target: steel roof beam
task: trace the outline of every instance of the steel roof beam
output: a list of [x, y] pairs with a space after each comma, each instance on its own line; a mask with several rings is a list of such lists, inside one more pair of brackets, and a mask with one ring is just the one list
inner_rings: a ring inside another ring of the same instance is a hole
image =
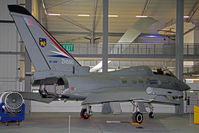
[[196, 0], [192, 7], [187, 16], [188, 16], [190, 17], [185, 20], [188, 22], [190, 22], [192, 18], [196, 12], [199, 8], [199, 6], [197, 6], [199, 2], [198, 0]]
[[[61, 31], [48, 31], [52, 34], [68, 34], [81, 35], [90, 35], [90, 32], [75, 32], [71, 31], [73, 32]], [[109, 31], [108, 36], [119, 36], [119, 37], [123, 36], [124, 33], [118, 33], [110, 32]], [[95, 32], [95, 35], [100, 36], [102, 36], [102, 32]]]
[[141, 14], [143, 16], [145, 13], [147, 9], [149, 4], [150, 4], [151, 0], [146, 0], [144, 7]]
[[90, 33], [93, 31], [83, 25], [75, 21], [69, 17], [65, 16], [63, 17], [65, 18], [58, 16], [58, 18], [62, 19], [64, 21], [72, 24], [82, 29], [90, 32]]
[[91, 39], [91, 44], [94, 44], [95, 43], [95, 39], [96, 33], [95, 35], [96, 24], [96, 20], [98, 5], [98, 0], [96, 0], [95, 6], [94, 7], [93, 20], [92, 26]]

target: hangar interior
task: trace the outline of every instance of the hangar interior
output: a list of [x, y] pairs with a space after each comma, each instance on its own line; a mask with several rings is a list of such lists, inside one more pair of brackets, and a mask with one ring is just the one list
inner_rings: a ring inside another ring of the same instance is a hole
[[[102, 66], [100, 64], [103, 59], [103, 52], [102, 48], [103, 42], [103, 9], [102, 0], [60, 0], [56, 1], [52, 0], [0, 0], [0, 65], [0, 81], [1, 91], [11, 90], [18, 91], [23, 91], [27, 89], [25, 86], [25, 72], [35, 72], [34, 67], [28, 67], [30, 59], [25, 59], [26, 54], [23, 42], [20, 37], [13, 21], [8, 12], [7, 5], [12, 4], [18, 4], [22, 6], [27, 6], [34, 16], [39, 22], [43, 24], [50, 33], [79, 61], [81, 65], [90, 67], [92, 72], [102, 72]], [[169, 0], [165, 1], [157, 0], [109, 0], [108, 29], [108, 71], [118, 70], [132, 66], [147, 65], [154, 69], [162, 67], [167, 68], [174, 73], [176, 73], [176, 60], [175, 56], [176, 46], [176, 0]], [[198, 94], [199, 86], [199, 81], [198, 77], [199, 71], [199, 36], [199, 4], [198, 0], [184, 0], [184, 43], [183, 78], [192, 88], [191, 92]], [[35, 102], [28, 103], [30, 106], [30, 112], [79, 112], [81, 108], [81, 102], [71, 102], [69, 101], [65, 103], [61, 102], [54, 102], [50, 104], [46, 104]], [[169, 106], [155, 105], [155, 112], [170, 113], [176, 112], [173, 106]], [[128, 103], [121, 103], [123, 112], [130, 112], [131, 108]], [[101, 105], [95, 105], [94, 112], [101, 112]], [[38, 87], [32, 87], [32, 91], [38, 90]], [[130, 38], [125, 36], [126, 33]], [[27, 67], [25, 71], [25, 63]]]

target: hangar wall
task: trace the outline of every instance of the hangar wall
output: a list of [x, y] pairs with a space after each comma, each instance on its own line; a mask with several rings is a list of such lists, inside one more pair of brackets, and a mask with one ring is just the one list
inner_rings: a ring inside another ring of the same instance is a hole
[[19, 81], [18, 70], [19, 56], [18, 52], [19, 52], [18, 38], [19, 38], [15, 25], [13, 22], [13, 21], [9, 14], [7, 7], [8, 4], [17, 4], [18, 2], [18, 0], [1, 0], [0, 3], [0, 65], [1, 63], [0, 68], [0, 91], [13, 90], [18, 90], [19, 88]]
[[199, 27], [197, 27], [194, 31], [194, 43], [199, 43], [199, 36], [198, 38], [199, 34]]

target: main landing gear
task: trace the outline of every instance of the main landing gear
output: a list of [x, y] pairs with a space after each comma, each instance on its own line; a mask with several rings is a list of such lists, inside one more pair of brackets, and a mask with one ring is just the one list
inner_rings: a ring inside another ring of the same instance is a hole
[[[132, 115], [132, 121], [133, 123], [142, 124], [144, 119], [142, 111], [143, 112], [147, 112], [145, 108], [144, 102], [139, 103], [134, 101], [131, 102], [133, 106]], [[89, 105], [83, 105], [82, 109], [80, 113], [81, 118], [85, 119], [89, 119], [92, 115], [91, 106]], [[153, 107], [151, 104], [152, 103], [146, 103], [149, 105], [147, 106], [149, 109], [149, 118], [154, 118]]]
[[87, 105], [84, 105], [80, 113], [80, 117], [84, 119], [89, 119], [90, 117], [91, 116], [92, 116], [91, 106]]
[[132, 115], [132, 122], [135, 123], [141, 124], [143, 121], [143, 114], [140, 112], [139, 107], [137, 102], [131, 101], [133, 102], [131, 102], [133, 106]]
[[[133, 104], [132, 119], [133, 124], [134, 123], [138, 123], [139, 124], [143, 123], [144, 118], [143, 115], [143, 113], [139, 110], [142, 110], [141, 107], [139, 107], [138, 103], [133, 101], [134, 102], [130, 102]], [[152, 103], [148, 103], [149, 106], [148, 106], [150, 110], [149, 113], [149, 118], [154, 118], [153, 107], [151, 104]]]

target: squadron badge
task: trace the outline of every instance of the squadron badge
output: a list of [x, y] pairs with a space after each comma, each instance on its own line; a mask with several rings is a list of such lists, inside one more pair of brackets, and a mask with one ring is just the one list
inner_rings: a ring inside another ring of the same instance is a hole
[[44, 38], [39, 38], [39, 43], [41, 47], [45, 47], [46, 45], [46, 39]]

